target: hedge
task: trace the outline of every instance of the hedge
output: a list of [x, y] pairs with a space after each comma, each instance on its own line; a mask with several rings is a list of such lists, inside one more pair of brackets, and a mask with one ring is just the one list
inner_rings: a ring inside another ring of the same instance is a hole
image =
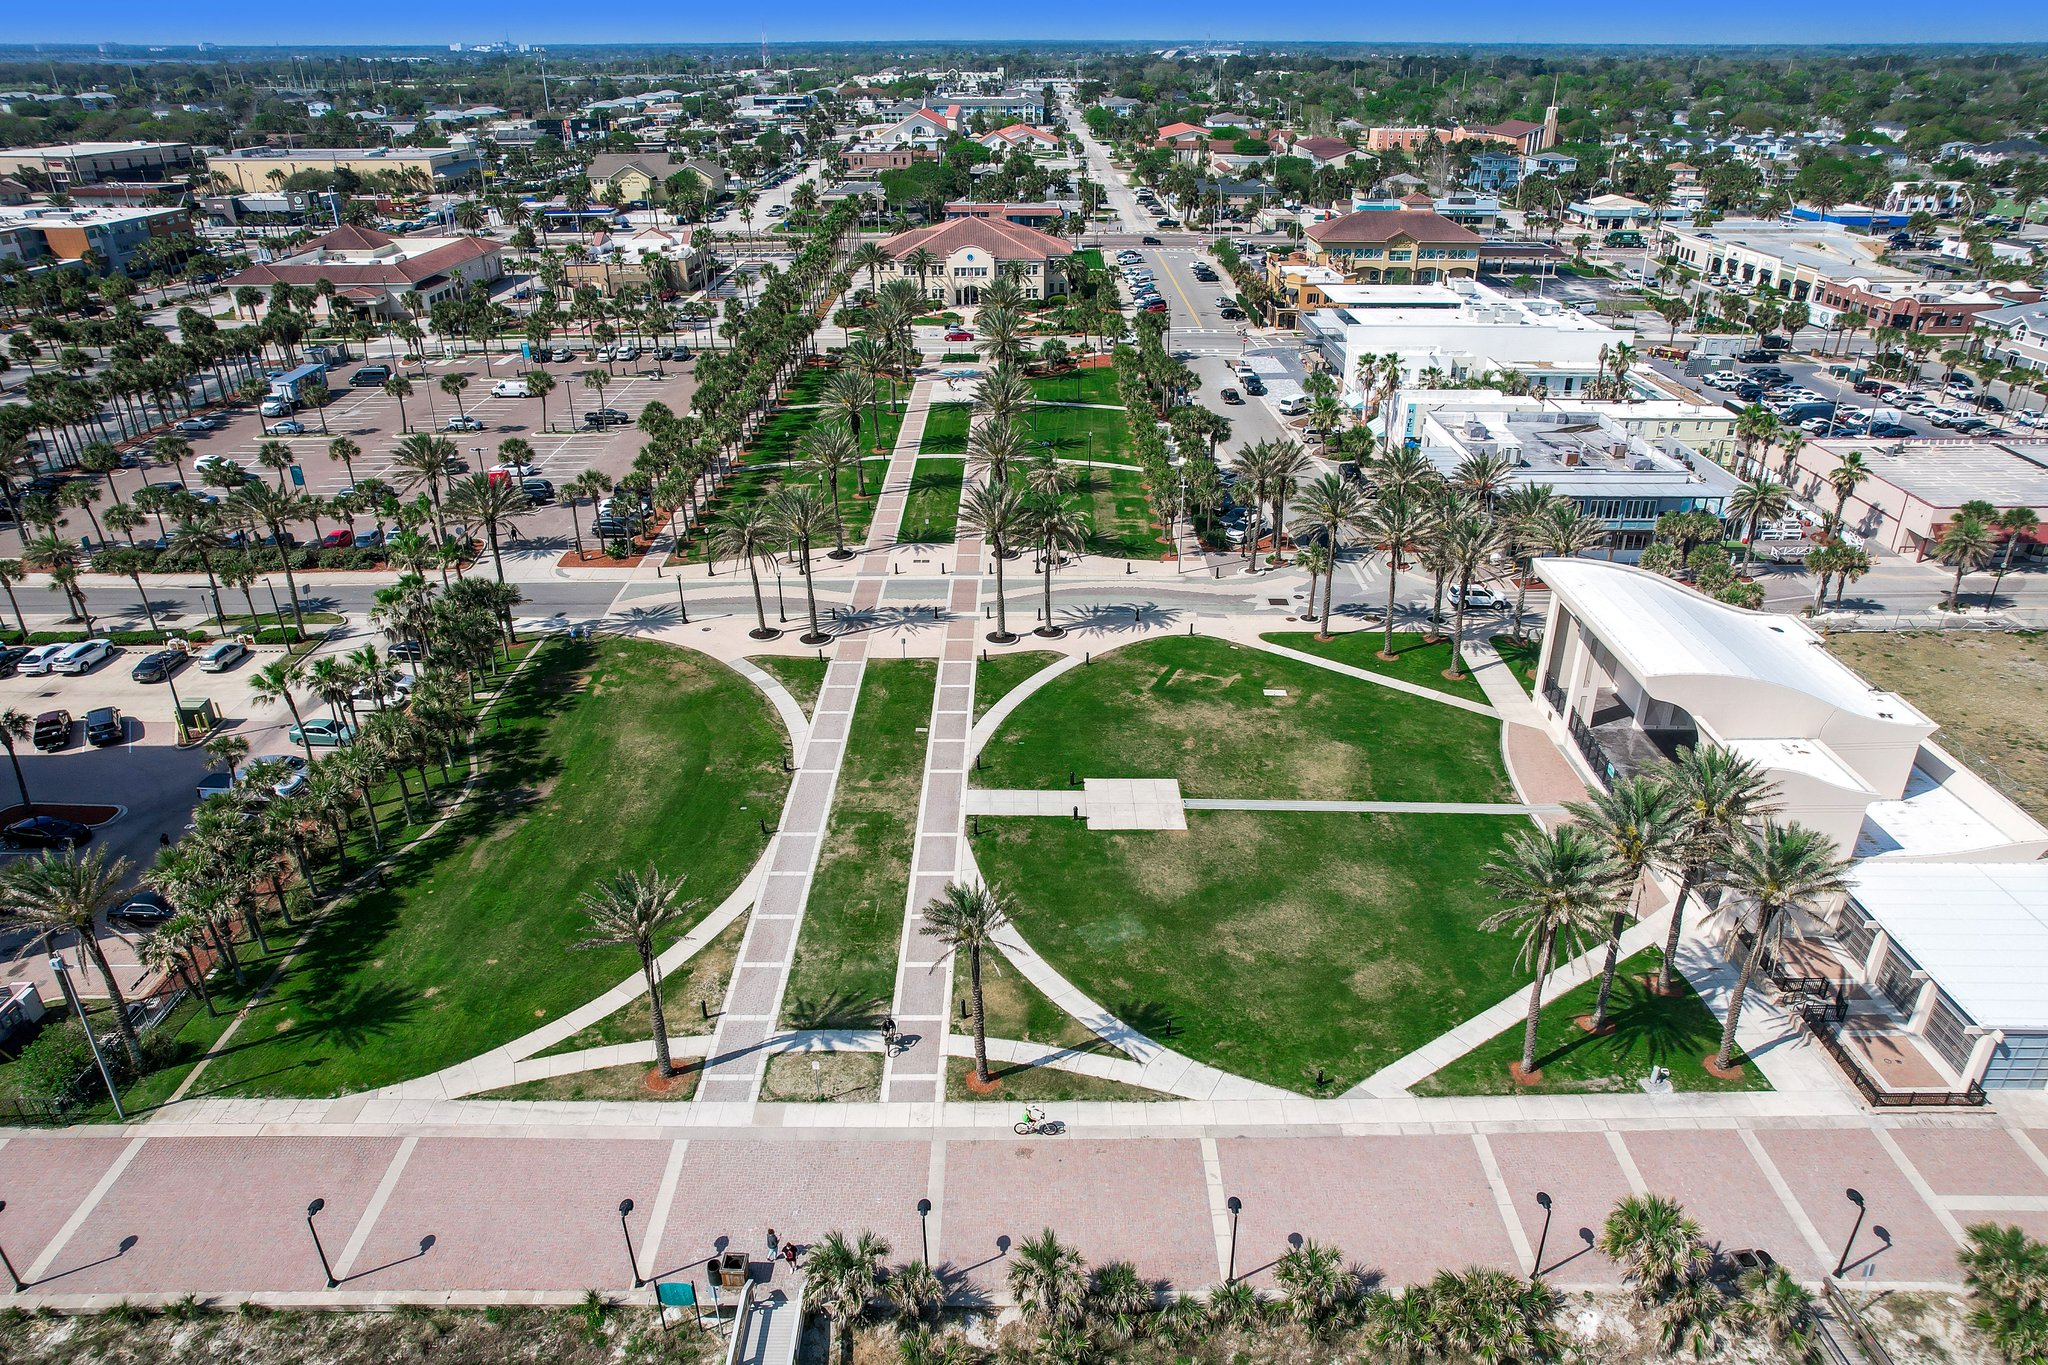
[[[336, 548], [300, 547], [287, 552], [293, 570], [325, 569], [330, 570], [367, 570], [383, 567], [385, 560], [382, 550], [366, 548]], [[204, 567], [197, 552], [187, 549], [153, 550], [147, 547], [136, 547], [150, 559], [143, 572], [168, 573], [201, 573]], [[254, 557], [255, 566], [265, 573], [280, 568], [275, 550], [258, 549]]]
[[[31, 646], [77, 642], [89, 638], [104, 639], [116, 646], [159, 648], [168, 637], [181, 638], [194, 643], [204, 643], [213, 638], [213, 633], [205, 630], [126, 630], [95, 633], [90, 637], [82, 630], [34, 631], [24, 640], [19, 629], [0, 630], [0, 642], [9, 645], [27, 644]], [[312, 638], [321, 633], [316, 631], [299, 632], [296, 627], [269, 626], [253, 632], [239, 631], [229, 632], [237, 637], [248, 635], [260, 644], [286, 644]]]

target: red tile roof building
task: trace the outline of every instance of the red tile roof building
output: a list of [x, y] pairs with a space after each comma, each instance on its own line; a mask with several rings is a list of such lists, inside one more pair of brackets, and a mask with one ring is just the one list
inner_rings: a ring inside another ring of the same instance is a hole
[[[1064, 265], [1072, 250], [1064, 240], [1039, 230], [989, 218], [961, 218], [895, 235], [880, 243], [891, 264], [881, 272], [888, 278], [906, 278], [918, 283], [927, 296], [947, 306], [973, 306], [979, 302], [979, 291], [1001, 274], [1012, 275], [1025, 297], [1038, 300], [1066, 290]], [[930, 254], [931, 266], [922, 274], [904, 263], [920, 251]]]
[[230, 290], [249, 285], [266, 291], [277, 282], [310, 289], [326, 279], [353, 309], [396, 320], [409, 316], [405, 298], [416, 295], [425, 306], [462, 292], [472, 282], [486, 282], [503, 276], [502, 244], [487, 238], [465, 236], [449, 238], [393, 237], [366, 227], [344, 226], [322, 236], [294, 255], [251, 266], [226, 282]]

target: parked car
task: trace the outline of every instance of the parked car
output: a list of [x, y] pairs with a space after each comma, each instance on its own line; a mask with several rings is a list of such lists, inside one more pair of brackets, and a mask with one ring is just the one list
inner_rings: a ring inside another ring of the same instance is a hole
[[137, 931], [153, 930], [169, 922], [178, 912], [160, 893], [146, 889], [140, 889], [131, 893], [124, 903], [108, 912], [107, 921], [112, 925]]
[[1227, 405], [1243, 405], [1245, 401], [1243, 397], [1237, 389], [1225, 387], [1221, 390], [1219, 395], [1223, 403]]
[[211, 673], [225, 672], [250, 654], [248, 648], [235, 640], [221, 640], [207, 647], [197, 655], [196, 664], [200, 671]]
[[368, 531], [356, 532], [354, 542], [354, 548], [363, 549], [382, 549], [386, 542], [386, 533], [381, 529], [373, 529]]
[[1872, 438], [1893, 439], [1908, 439], [1918, 436], [1918, 430], [1910, 426], [1893, 422], [1878, 421], [1870, 424], [1866, 434]]
[[68, 711], [59, 709], [40, 713], [34, 719], [32, 733], [32, 744], [38, 751], [47, 752], [59, 751], [69, 746], [74, 720]]
[[14, 675], [21, 660], [30, 653], [29, 648], [22, 646], [0, 647], [0, 679]]
[[1244, 392], [1250, 396], [1264, 396], [1267, 392], [1267, 387], [1257, 375], [1246, 375], [1241, 378], [1241, 385]]
[[387, 365], [378, 364], [361, 366], [351, 376], [351, 385], [359, 387], [370, 386], [380, 386], [391, 377], [391, 368]]
[[262, 401], [259, 407], [260, 416], [267, 418], [280, 418], [289, 416], [296, 406], [291, 399], [281, 396], [274, 396]]
[[151, 683], [164, 681], [185, 665], [189, 657], [184, 651], [166, 649], [153, 652], [140, 659], [131, 671], [131, 679], [137, 682]]
[[88, 744], [94, 747], [101, 747], [122, 742], [126, 737], [126, 724], [118, 708], [100, 707], [87, 712], [85, 718], [86, 737]]
[[354, 737], [353, 727], [330, 718], [316, 717], [291, 726], [287, 731], [287, 741], [294, 744], [305, 744], [317, 747], [334, 747], [348, 744]]
[[530, 396], [525, 383], [519, 380], [506, 379], [497, 381], [491, 390], [492, 396], [517, 398]]
[[51, 673], [56, 657], [67, 648], [66, 644], [59, 643], [31, 647], [17, 660], [16, 671], [25, 676], [43, 676]]
[[1276, 407], [1280, 414], [1284, 416], [1296, 416], [1306, 413], [1310, 406], [1307, 397], [1299, 395], [1292, 395], [1280, 400]]
[[594, 522], [593, 532], [600, 540], [631, 539], [636, 533], [635, 529], [630, 523], [615, 517], [600, 517]]
[[308, 767], [303, 754], [264, 754], [249, 760], [236, 768], [234, 776], [237, 783], [246, 782], [258, 765], [282, 770], [270, 789], [275, 796], [289, 797], [303, 790], [309, 782]]
[[521, 462], [513, 461], [496, 465], [489, 471], [491, 475], [524, 479], [535, 475], [537, 471], [534, 466]]
[[10, 825], [0, 832], [0, 841], [13, 848], [74, 848], [90, 840], [93, 836], [90, 827], [78, 822], [54, 816], [40, 815], [30, 817]]
[[400, 639], [389, 644], [385, 650], [387, 657], [394, 659], [419, 660], [424, 656], [423, 646], [415, 639]]
[[481, 432], [484, 428], [484, 423], [478, 418], [468, 415], [458, 415], [447, 420], [444, 426], [444, 430], [454, 432]]
[[297, 436], [307, 434], [307, 429], [304, 424], [294, 419], [287, 419], [271, 424], [270, 433], [274, 435], [284, 435]]
[[1167, 306], [1164, 300], [1155, 296], [1141, 305], [1140, 311], [1151, 313], [1163, 313], [1167, 311]]
[[600, 429], [611, 426], [630, 425], [632, 420], [628, 414], [620, 410], [606, 407], [591, 410], [585, 413], [585, 427]]
[[1763, 349], [1752, 349], [1738, 353], [1735, 358], [1740, 363], [1747, 365], [1769, 364], [1776, 361], [1779, 357], [1777, 352]]
[[214, 419], [203, 417], [194, 417], [181, 420], [174, 424], [174, 430], [183, 435], [201, 435], [208, 434], [217, 429], [219, 425]]
[[963, 328], [955, 327], [947, 330], [944, 335], [944, 340], [956, 342], [971, 341], [975, 340], [975, 333]]
[[352, 528], [342, 527], [327, 533], [321, 538], [320, 548], [327, 549], [351, 548], [356, 538]]
[[69, 675], [83, 675], [112, 655], [112, 646], [109, 641], [102, 639], [89, 639], [65, 646], [51, 662], [51, 672]]
[[224, 487], [238, 487], [250, 477], [248, 471], [232, 458], [220, 453], [210, 453], [199, 456], [193, 463], [194, 470], [203, 478], [210, 477]]
[[556, 493], [555, 485], [548, 479], [541, 477], [528, 477], [520, 480], [520, 485], [530, 501], [536, 505], [548, 505], [555, 501]]

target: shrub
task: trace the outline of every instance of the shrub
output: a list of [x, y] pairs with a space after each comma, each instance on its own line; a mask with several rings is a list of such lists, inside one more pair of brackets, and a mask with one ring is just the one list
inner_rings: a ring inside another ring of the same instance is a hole
[[34, 1040], [23, 1049], [16, 1068], [18, 1091], [25, 1100], [68, 1104], [78, 1098], [81, 1075], [94, 1065], [90, 1047], [75, 1019], [66, 1017], [46, 1025]]
[[624, 560], [633, 554], [633, 546], [627, 540], [616, 538], [605, 543], [604, 553], [611, 558]]

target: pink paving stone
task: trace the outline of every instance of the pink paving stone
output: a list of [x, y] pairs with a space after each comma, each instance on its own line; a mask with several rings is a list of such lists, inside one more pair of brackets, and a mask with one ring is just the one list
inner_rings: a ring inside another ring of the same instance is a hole
[[[1611, 1147], [1601, 1133], [1502, 1133], [1488, 1139], [1532, 1252], [1543, 1241], [1541, 1269], [1555, 1284], [1621, 1284], [1620, 1268], [1591, 1246], [1614, 1204], [1632, 1192]], [[1548, 1238], [1543, 1239], [1544, 1213], [1536, 1198], [1538, 1191], [1551, 1195], [1552, 1205]]]
[[2048, 1211], [2040, 1210], [2022, 1211], [1958, 1211], [1955, 1215], [1965, 1229], [1979, 1223], [1990, 1223], [2004, 1225], [2017, 1225], [2036, 1241], [2048, 1241]]
[[1680, 1130], [1629, 1131], [1624, 1141], [1650, 1192], [1677, 1200], [1700, 1225], [1708, 1244], [1723, 1251], [1760, 1246], [1802, 1278], [1813, 1278], [1833, 1266], [1820, 1264], [1737, 1133], [1730, 1129]]
[[1256, 1282], [1270, 1286], [1270, 1267], [1295, 1234], [1340, 1247], [1352, 1263], [1390, 1285], [1419, 1282], [1441, 1269], [1481, 1264], [1520, 1269], [1472, 1141], [1463, 1134], [1389, 1137], [1251, 1138], [1219, 1141], [1224, 1191], [1245, 1201], [1240, 1223], [1239, 1274], [1256, 1271]]
[[[470, 1138], [423, 1138], [416, 1147], [353, 1267], [353, 1289], [536, 1289], [575, 1290], [631, 1283], [617, 1211], [621, 1198], [633, 1198], [636, 1206], [628, 1221], [638, 1245], [643, 1239], [671, 1147], [664, 1140]], [[434, 1237], [433, 1245], [421, 1255], [422, 1238]]]
[[1999, 1128], [1900, 1128], [1890, 1134], [1932, 1190], [1940, 1196], [2048, 1195], [2048, 1172], [2043, 1172], [2022, 1149], [2009, 1131]]
[[954, 1142], [948, 1145], [943, 1242], [933, 1250], [939, 1259], [967, 1272], [973, 1284], [1006, 1294], [1007, 1263], [997, 1239], [1013, 1246], [1049, 1228], [1092, 1263], [1121, 1259], [1133, 1262], [1141, 1275], [1180, 1290], [1207, 1288], [1220, 1279], [1199, 1143], [1194, 1140], [1080, 1140], [1060, 1138], [1049, 1141], [986, 1140]]
[[764, 1256], [767, 1228], [805, 1247], [829, 1230], [877, 1232], [892, 1245], [891, 1262], [902, 1263], [919, 1258], [917, 1201], [926, 1195], [930, 1145], [921, 1141], [855, 1141], [691, 1140], [661, 1245], [649, 1258], [665, 1273], [695, 1265], [728, 1246]]
[[66, 1139], [26, 1136], [10, 1138], [0, 1150], [0, 1190], [5, 1192], [5, 1210], [0, 1212], [0, 1239], [19, 1272], [25, 1272], [132, 1139], [125, 1137]]
[[[1838, 1254], [1854, 1223], [1856, 1211], [1845, 1197], [1846, 1188], [1857, 1188], [1865, 1198], [1868, 1212], [1849, 1259], [1852, 1264], [1876, 1251], [1874, 1277], [1879, 1280], [1957, 1282], [1960, 1274], [1953, 1258], [1958, 1247], [1870, 1132], [1854, 1129], [1762, 1130], [1757, 1136], [1823, 1239]], [[1887, 1250], [1873, 1230], [1881, 1226], [1889, 1232], [1892, 1243]]]
[[[59, 1254], [39, 1287], [53, 1293], [228, 1293], [267, 1290], [320, 1290], [320, 1267], [304, 1223], [306, 1206], [316, 1196], [327, 1201], [318, 1223], [332, 1255], [347, 1241], [400, 1143], [394, 1138], [193, 1138], [151, 1138]], [[121, 1242], [132, 1235], [139, 1240], [117, 1257]]]
[[727, 1008], [729, 1013], [741, 1015], [763, 1015], [772, 1011], [783, 974], [780, 966], [764, 967], [745, 965], [736, 973]]
[[1546, 732], [1533, 726], [1511, 723], [1506, 726], [1506, 755], [1514, 778], [1525, 799], [1532, 804], [1555, 804], [1585, 799], [1586, 792], [1583, 784]]
[[750, 957], [756, 960], [779, 959], [786, 956], [793, 936], [796, 921], [792, 919], [764, 919], [753, 927], [753, 942]]

